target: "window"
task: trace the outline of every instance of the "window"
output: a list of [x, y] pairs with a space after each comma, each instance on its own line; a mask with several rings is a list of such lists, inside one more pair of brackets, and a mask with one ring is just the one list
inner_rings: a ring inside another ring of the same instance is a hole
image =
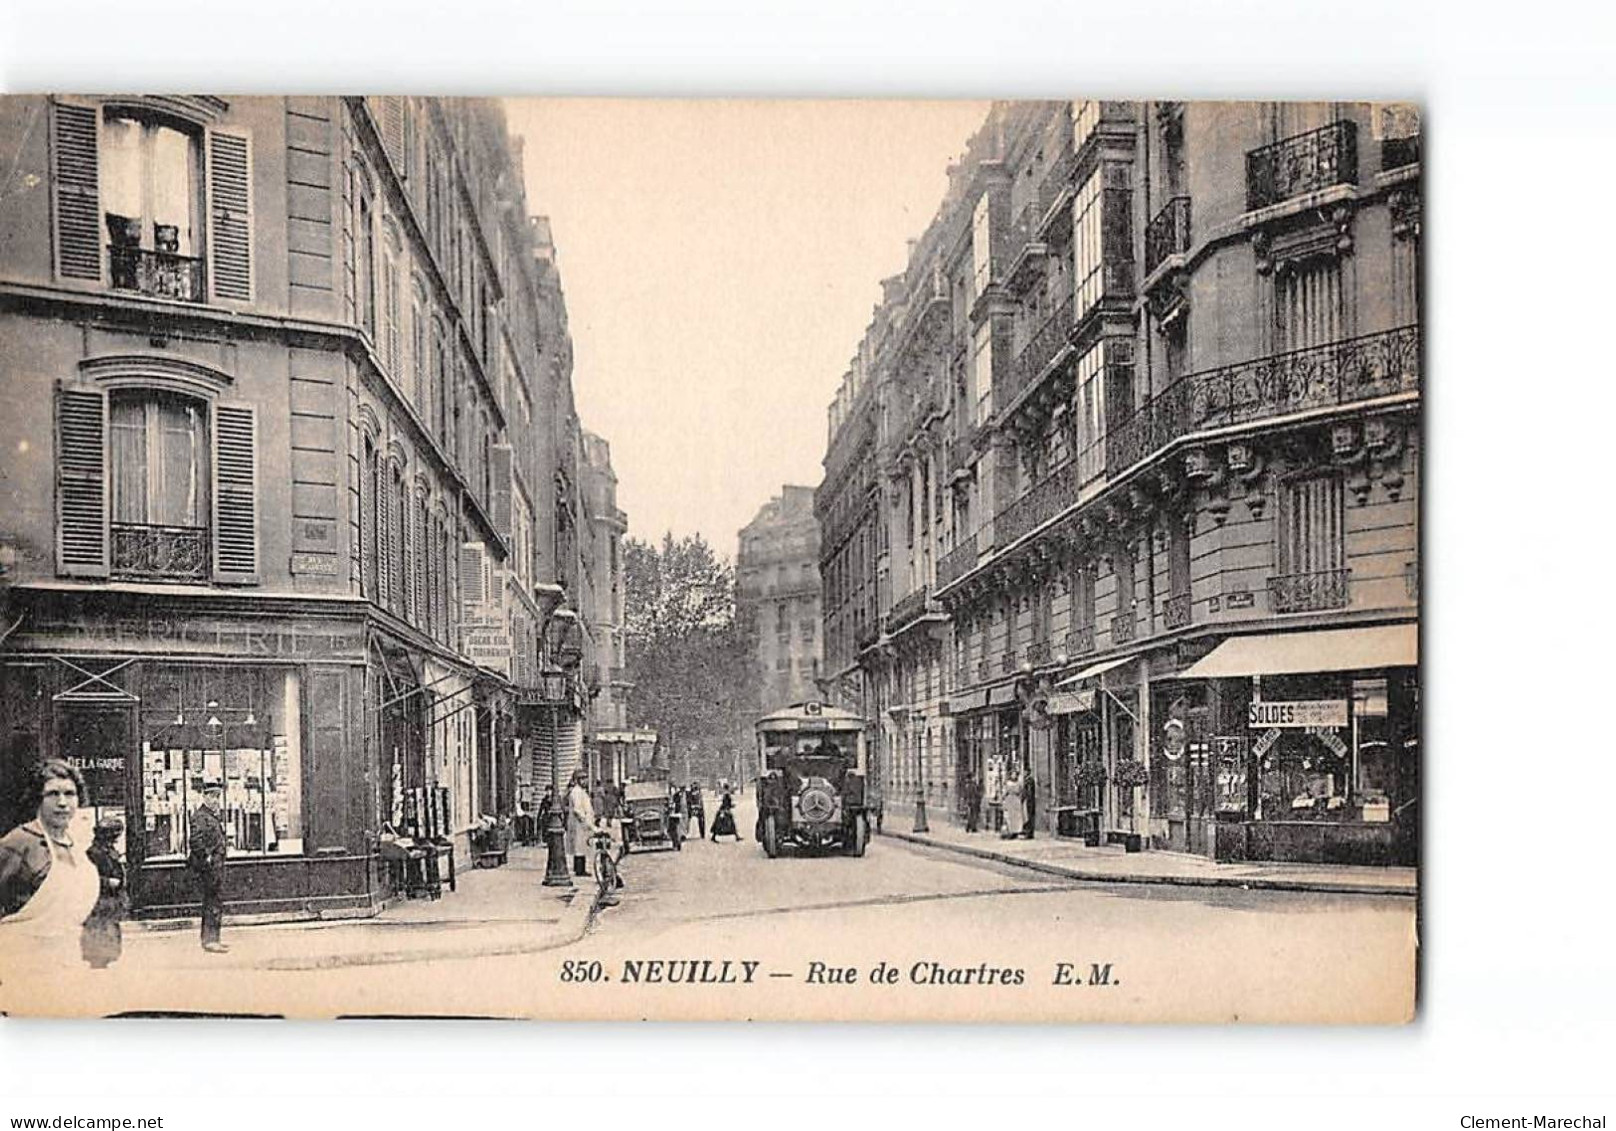
[[1105, 471], [1104, 446], [1106, 416], [1105, 391], [1105, 368], [1103, 362], [1103, 343], [1096, 343], [1078, 360], [1076, 368], [1076, 390], [1073, 397], [1073, 410], [1076, 416], [1074, 428], [1078, 453], [1079, 483], [1087, 483]]
[[1342, 479], [1335, 474], [1295, 480], [1286, 485], [1279, 526], [1279, 571], [1287, 575], [1310, 574], [1341, 570], [1345, 565], [1345, 548]]
[[376, 334], [377, 302], [375, 220], [369, 179], [363, 172], [355, 170], [355, 296], [358, 323], [374, 341]]
[[1100, 300], [1104, 292], [1102, 207], [1103, 201], [1101, 169], [1096, 169], [1078, 190], [1073, 206], [1075, 319], [1080, 320]]
[[1339, 260], [1320, 258], [1275, 271], [1275, 351], [1283, 353], [1335, 342], [1346, 336]]
[[1100, 105], [1098, 101], [1087, 100], [1073, 103], [1071, 108], [1072, 122], [1072, 148], [1074, 152], [1080, 151], [1083, 145], [1098, 127]]
[[197, 130], [133, 111], [107, 109], [101, 128], [102, 200], [112, 287], [167, 298], [198, 302], [203, 298], [201, 257], [202, 185], [200, 143]]
[[367, 436], [364, 442], [360, 508], [361, 583], [364, 595], [373, 602], [380, 603], [379, 572], [382, 556], [378, 550], [378, 535], [379, 531], [377, 501], [381, 494], [380, 466], [374, 442]]
[[256, 425], [253, 406], [224, 404], [163, 388], [123, 386], [110, 391], [94, 382], [63, 382], [57, 398], [57, 518], [59, 571], [66, 576], [97, 577], [117, 576], [177, 580], [257, 581]]
[[976, 328], [970, 380], [975, 407], [975, 425], [979, 428], [986, 425], [992, 413], [993, 363], [993, 331], [991, 318]]
[[988, 193], [983, 193], [976, 202], [973, 213], [972, 222], [973, 282], [971, 295], [973, 302], [984, 293], [992, 280], [991, 243], [991, 199]]

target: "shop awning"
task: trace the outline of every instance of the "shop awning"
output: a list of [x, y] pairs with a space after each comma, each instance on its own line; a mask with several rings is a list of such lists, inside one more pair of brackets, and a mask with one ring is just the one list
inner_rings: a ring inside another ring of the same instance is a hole
[[1299, 674], [1414, 666], [1418, 662], [1417, 627], [1413, 624], [1394, 625], [1245, 636], [1227, 639], [1183, 673], [1183, 678], [1196, 678]]
[[1017, 696], [1014, 684], [1010, 683], [1004, 683], [989, 689], [988, 696], [988, 706], [1005, 706], [1017, 702]]
[[950, 698], [949, 703], [950, 714], [957, 715], [980, 709], [987, 705], [987, 692], [983, 690], [977, 690], [972, 692], [956, 695]]
[[1095, 689], [1083, 690], [1056, 692], [1048, 697], [1046, 709], [1047, 713], [1053, 715], [1070, 714], [1094, 710], [1096, 695]]
[[1090, 666], [1056, 683], [1055, 688], [1060, 689], [1073, 688], [1086, 681], [1131, 661], [1135, 658], [1130, 656], [1101, 662]]

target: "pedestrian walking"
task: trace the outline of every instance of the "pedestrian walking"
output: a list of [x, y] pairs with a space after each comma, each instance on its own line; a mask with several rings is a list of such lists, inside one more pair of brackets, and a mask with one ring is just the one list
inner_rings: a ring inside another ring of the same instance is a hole
[[741, 842], [745, 839], [739, 834], [734, 815], [734, 798], [730, 791], [724, 790], [712, 824], [711, 839], [715, 844], [720, 836], [734, 836], [737, 842]]
[[1024, 822], [1024, 812], [1022, 800], [1021, 783], [1017, 773], [1012, 769], [1006, 777], [1001, 796], [1003, 826], [1000, 835], [1001, 839], [1015, 839], [1020, 835]]
[[204, 784], [202, 805], [193, 813], [191, 819], [187, 867], [197, 885], [201, 902], [201, 922], [200, 937], [202, 949], [210, 953], [227, 953], [229, 948], [221, 940], [224, 903], [223, 892], [228, 841], [222, 820], [223, 784], [215, 781]]
[[83, 925], [100, 896], [100, 878], [83, 847], [76, 844], [70, 828], [85, 790], [79, 771], [63, 760], [51, 759], [41, 764], [33, 783], [36, 818], [11, 830], [0, 841], [0, 951], [7, 952], [8, 961], [53, 966], [77, 964]]
[[963, 785], [966, 831], [971, 834], [979, 831], [981, 809], [983, 798], [983, 790], [981, 780], [973, 773], [968, 773]]
[[543, 844], [547, 843], [548, 830], [551, 815], [555, 808], [555, 792], [553, 787], [547, 786], [535, 812], [532, 827], [532, 842]]
[[582, 877], [588, 874], [588, 857], [592, 850], [590, 840], [595, 824], [595, 815], [590, 794], [584, 783], [583, 775], [580, 771], [573, 776], [568, 799], [568, 834], [570, 853], [573, 857], [574, 875]]
[[1022, 792], [1023, 805], [1025, 810], [1022, 831], [1022, 835], [1028, 840], [1034, 839], [1035, 825], [1035, 816], [1037, 793], [1035, 777], [1029, 769], [1023, 783]]
[[92, 968], [105, 969], [121, 955], [122, 945], [121, 922], [127, 911], [125, 863], [116, 845], [124, 830], [124, 824], [115, 818], [106, 818], [96, 823], [93, 841], [86, 855], [99, 873], [100, 895], [83, 926], [81, 952], [84, 959]]
[[696, 823], [699, 837], [705, 839], [707, 835], [707, 821], [705, 812], [703, 792], [700, 783], [693, 781], [689, 786], [687, 792], [688, 804], [691, 815]]

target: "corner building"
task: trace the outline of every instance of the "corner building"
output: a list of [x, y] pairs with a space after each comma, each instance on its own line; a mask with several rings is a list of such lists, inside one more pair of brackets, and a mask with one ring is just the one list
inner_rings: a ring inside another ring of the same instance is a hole
[[737, 614], [750, 630], [760, 703], [754, 704], [761, 716], [784, 705], [820, 699], [822, 611], [820, 579], [818, 569], [820, 528], [815, 519], [813, 488], [785, 485], [739, 533], [736, 561]]
[[1229, 858], [1408, 864], [1417, 857], [1419, 813], [1420, 124], [1411, 106], [1343, 103], [1070, 102], [997, 104], [950, 175], [949, 193], [901, 277], [892, 279], [833, 407], [821, 510], [831, 665], [857, 665], [864, 712], [879, 724], [886, 800], [962, 815], [967, 777], [982, 781], [987, 829], [1008, 771], [1032, 775], [1042, 833]]
[[560, 450], [548, 435], [556, 402], [570, 399], [570, 352], [563, 334], [546, 333], [518, 153], [496, 102], [409, 98], [121, 97], [12, 97], [0, 102], [0, 141], [17, 156], [21, 187], [0, 215], [0, 364], [11, 410], [0, 423], [7, 499], [0, 534], [7, 633], [0, 647], [0, 818], [7, 827], [29, 817], [25, 783], [37, 759], [61, 755], [86, 769], [87, 814], [123, 817], [136, 915], [186, 914], [195, 898], [184, 870], [189, 820], [204, 781], [224, 782], [230, 911], [299, 914], [369, 911], [393, 895], [395, 879], [376, 849], [389, 831], [434, 840], [463, 860], [478, 817], [514, 806], [519, 701], [539, 686], [545, 618], [572, 596], [543, 534], [554, 527]]

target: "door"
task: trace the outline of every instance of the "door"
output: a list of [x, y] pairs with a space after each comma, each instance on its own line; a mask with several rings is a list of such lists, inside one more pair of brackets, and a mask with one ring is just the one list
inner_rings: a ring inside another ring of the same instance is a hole
[[143, 811], [140, 802], [138, 753], [133, 740], [133, 712], [126, 708], [115, 708], [59, 705], [55, 717], [57, 754], [80, 771], [86, 787], [72, 831], [75, 843], [89, 845], [96, 821], [113, 818], [124, 823], [125, 831], [117, 846], [130, 865], [131, 875], [142, 853], [144, 837], [138, 834]]

